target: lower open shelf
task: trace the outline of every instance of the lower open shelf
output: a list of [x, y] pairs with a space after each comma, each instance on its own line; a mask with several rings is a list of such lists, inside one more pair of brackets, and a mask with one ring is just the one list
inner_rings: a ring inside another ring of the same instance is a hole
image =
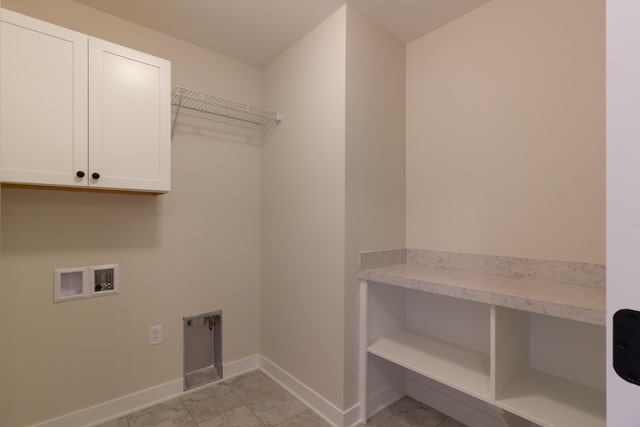
[[392, 334], [379, 338], [368, 347], [368, 352], [403, 367], [485, 401], [490, 401], [490, 361], [488, 355], [437, 339], [406, 331], [399, 331]]
[[605, 392], [557, 377], [533, 370], [528, 370], [515, 379], [512, 383], [501, 392], [499, 398], [495, 403], [499, 407], [529, 420], [544, 427], [578, 426], [583, 427], [606, 427], [606, 405]]
[[546, 427], [606, 427], [605, 362], [605, 329], [599, 325], [431, 293], [378, 282], [364, 282], [360, 289], [364, 309], [361, 315], [361, 354], [364, 380], [360, 385], [365, 417], [369, 417], [401, 395], [408, 394], [426, 404], [446, 413], [459, 415], [461, 421], [471, 425], [522, 427], [531, 424]]

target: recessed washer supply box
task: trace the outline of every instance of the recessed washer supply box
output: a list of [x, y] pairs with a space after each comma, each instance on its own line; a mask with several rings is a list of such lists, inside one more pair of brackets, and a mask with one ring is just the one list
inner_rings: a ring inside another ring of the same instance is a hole
[[64, 302], [72, 300], [87, 298], [98, 296], [114, 295], [119, 293], [119, 281], [118, 264], [109, 264], [105, 265], [85, 266], [80, 267], [60, 268], [54, 269], [54, 303]]
[[90, 276], [92, 279], [92, 284], [90, 288], [90, 296], [99, 296], [110, 295], [119, 293], [118, 266], [117, 264], [109, 264], [107, 265], [89, 266]]

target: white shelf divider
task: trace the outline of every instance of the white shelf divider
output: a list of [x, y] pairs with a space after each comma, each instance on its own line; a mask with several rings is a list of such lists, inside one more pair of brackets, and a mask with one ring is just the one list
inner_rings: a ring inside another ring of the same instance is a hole
[[406, 331], [400, 331], [393, 334], [379, 338], [368, 347], [368, 352], [398, 365], [468, 394], [484, 401], [491, 402], [490, 389], [490, 361], [488, 355], [440, 340]]
[[499, 407], [529, 420], [544, 427], [560, 427], [569, 426], [592, 427], [606, 427], [606, 405], [605, 392], [557, 377], [533, 370], [529, 370], [523, 373], [504, 389], [500, 397], [494, 404]]

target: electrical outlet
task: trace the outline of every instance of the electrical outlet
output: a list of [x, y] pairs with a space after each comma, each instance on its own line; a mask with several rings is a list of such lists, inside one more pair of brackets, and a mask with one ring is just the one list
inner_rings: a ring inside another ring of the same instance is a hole
[[156, 325], [158, 326], [153, 326], [149, 328], [149, 344], [150, 346], [157, 345], [162, 343], [162, 325]]

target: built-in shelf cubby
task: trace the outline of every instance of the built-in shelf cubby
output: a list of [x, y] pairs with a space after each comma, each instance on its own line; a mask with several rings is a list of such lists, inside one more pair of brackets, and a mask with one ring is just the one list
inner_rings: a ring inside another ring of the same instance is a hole
[[530, 420], [541, 426], [568, 426], [601, 427], [606, 425], [605, 396], [605, 327], [495, 306], [495, 363], [494, 367], [495, 383], [495, 404], [499, 407]]
[[[456, 416], [469, 425], [527, 427], [531, 426], [560, 427], [567, 426], [602, 427], [606, 426], [605, 368], [604, 288], [600, 277], [605, 272], [598, 266], [580, 264], [562, 265], [558, 263], [545, 264], [519, 260], [482, 258], [478, 265], [489, 271], [494, 260], [501, 273], [483, 272], [442, 268], [444, 258], [451, 260], [453, 256], [439, 254], [434, 259], [437, 266], [411, 261], [411, 254], [390, 251], [361, 259], [361, 382], [360, 387], [363, 422], [402, 395], [408, 395], [446, 413]], [[520, 265], [535, 265], [539, 269], [549, 268], [551, 279], [561, 277], [570, 283], [555, 282], [534, 270], [525, 273], [534, 279], [518, 277], [524, 275]], [[455, 262], [467, 268], [479, 259], [470, 255]], [[413, 258], [429, 262], [434, 254], [414, 254]], [[544, 291], [536, 298], [536, 283]], [[564, 295], [562, 300], [552, 299], [555, 293]], [[453, 410], [449, 408], [459, 404], [463, 409]]]
[[443, 296], [426, 294], [419, 291], [404, 289], [372, 282], [369, 287], [369, 331], [367, 352], [374, 355], [473, 396], [482, 399], [490, 399], [490, 372], [489, 339], [490, 313], [487, 305], [468, 301], [462, 301]]

